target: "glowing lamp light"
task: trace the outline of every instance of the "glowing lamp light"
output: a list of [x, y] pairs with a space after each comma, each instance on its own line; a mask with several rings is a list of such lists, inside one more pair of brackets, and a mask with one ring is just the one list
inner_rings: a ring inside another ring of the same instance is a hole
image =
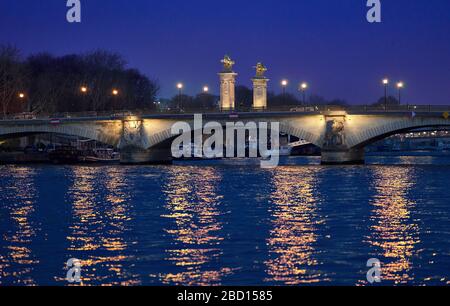
[[177, 87], [179, 90], [183, 89], [184, 85], [182, 83], [178, 83], [177, 86]]
[[389, 79], [385, 78], [387, 79], [383, 79], [383, 81], [382, 81], [384, 85], [388, 85], [389, 83]]
[[209, 87], [208, 86], [204, 86], [203, 88], [203, 92], [205, 93], [209, 92]]
[[87, 93], [88, 89], [86, 86], [82, 86], [80, 89], [81, 92], [83, 93]]
[[285, 87], [288, 85], [288, 81], [286, 80], [282, 80], [281, 83], [282, 86]]
[[306, 83], [302, 83], [300, 86], [301, 90], [303, 90], [303, 91], [307, 89], [308, 88], [308, 84]]
[[397, 85], [398, 88], [400, 89], [404, 88], [404, 83], [402, 82], [398, 82]]
[[25, 94], [23, 93], [19, 93], [18, 95], [20, 99], [24, 99], [25, 98]]
[[112, 92], [113, 95], [116, 96], [120, 93], [119, 92], [117, 89], [113, 89]]

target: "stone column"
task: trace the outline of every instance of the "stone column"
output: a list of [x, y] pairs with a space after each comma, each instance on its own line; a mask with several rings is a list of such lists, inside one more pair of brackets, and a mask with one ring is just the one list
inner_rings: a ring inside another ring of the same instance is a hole
[[267, 86], [269, 79], [263, 77], [261, 78], [254, 78], [252, 79], [253, 83], [253, 96], [254, 94], [253, 103], [253, 108], [256, 109], [266, 109], [267, 107]]
[[230, 72], [221, 72], [223, 73], [219, 73], [220, 79], [220, 103], [221, 109], [226, 110], [231, 110], [235, 109], [235, 82], [237, 74], [238, 73]]

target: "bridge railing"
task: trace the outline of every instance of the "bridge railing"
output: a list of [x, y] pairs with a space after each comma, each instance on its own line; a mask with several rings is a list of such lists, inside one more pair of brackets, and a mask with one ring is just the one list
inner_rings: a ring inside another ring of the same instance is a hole
[[127, 110], [91, 112], [78, 112], [70, 113], [66, 112], [49, 114], [42, 113], [36, 114], [31, 113], [11, 114], [3, 117], [3, 120], [21, 120], [44, 119], [60, 119], [105, 117], [113, 119], [116, 118], [121, 118], [129, 116], [137, 116], [159, 114], [178, 114], [207, 113], [229, 113], [264, 112], [281, 112], [304, 113], [321, 113], [331, 111], [346, 111], [352, 113], [373, 113], [406, 112], [428, 112], [432, 113], [441, 112], [450, 112], [450, 105], [382, 105], [353, 105], [349, 106], [333, 105], [284, 105], [280, 106], [274, 106], [262, 109], [257, 109], [250, 107], [244, 107], [240, 106], [233, 110], [228, 109], [210, 108], [191, 108], [187, 107], [183, 109], [136, 110], [133, 111]]

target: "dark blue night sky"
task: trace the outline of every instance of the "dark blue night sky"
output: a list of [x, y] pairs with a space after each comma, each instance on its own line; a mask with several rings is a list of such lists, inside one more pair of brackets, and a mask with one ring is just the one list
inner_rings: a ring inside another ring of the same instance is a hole
[[394, 81], [403, 80], [407, 85], [404, 102], [423, 104], [450, 104], [450, 0], [382, 0], [383, 23], [370, 25], [366, 20], [366, 0], [226, 0], [166, 0], [162, 1], [142, 0], [82, 0], [82, 24], [70, 24], [66, 22], [66, 0], [0, 0], [0, 43], [11, 43], [17, 45], [27, 55], [34, 52], [47, 51], [57, 55], [87, 51], [100, 48], [118, 52], [126, 57], [130, 66], [138, 68], [150, 77], [158, 79], [162, 87], [161, 96], [168, 97], [176, 93], [175, 84], [179, 81], [185, 82], [187, 93], [194, 94], [206, 83], [217, 93], [218, 89], [218, 72], [221, 68], [219, 60], [227, 52], [237, 61], [235, 69], [239, 74], [238, 83], [250, 86], [250, 79], [254, 72], [252, 68], [257, 61], [263, 61], [269, 68], [268, 75], [271, 79], [271, 90], [280, 92], [279, 83], [282, 78], [289, 78], [292, 92], [300, 81], [310, 82], [311, 92], [329, 98], [343, 98], [354, 104], [371, 103], [384, 94], [380, 80], [387, 75]]

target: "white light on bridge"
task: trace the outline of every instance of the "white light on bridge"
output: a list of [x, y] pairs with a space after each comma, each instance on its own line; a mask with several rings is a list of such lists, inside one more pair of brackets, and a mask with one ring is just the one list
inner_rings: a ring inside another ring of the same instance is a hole
[[204, 93], [208, 93], [209, 91], [209, 87], [208, 86], [204, 86], [203, 89], [203, 91]]
[[304, 91], [307, 89], [308, 89], [308, 84], [305, 82], [301, 84], [300, 87], [301, 90]]
[[281, 81], [281, 85], [284, 87], [286, 87], [288, 84], [288, 80], [285, 80], [285, 79]]
[[386, 79], [383, 79], [382, 83], [383, 81], [383, 85], [388, 85], [389, 83], [389, 79], [385, 78]]
[[398, 88], [400, 89], [404, 88], [404, 83], [402, 82], [398, 82], [397, 85]]
[[182, 83], [178, 83], [177, 85], [177, 89], [181, 90], [182, 88], [183, 90], [184, 85]]

